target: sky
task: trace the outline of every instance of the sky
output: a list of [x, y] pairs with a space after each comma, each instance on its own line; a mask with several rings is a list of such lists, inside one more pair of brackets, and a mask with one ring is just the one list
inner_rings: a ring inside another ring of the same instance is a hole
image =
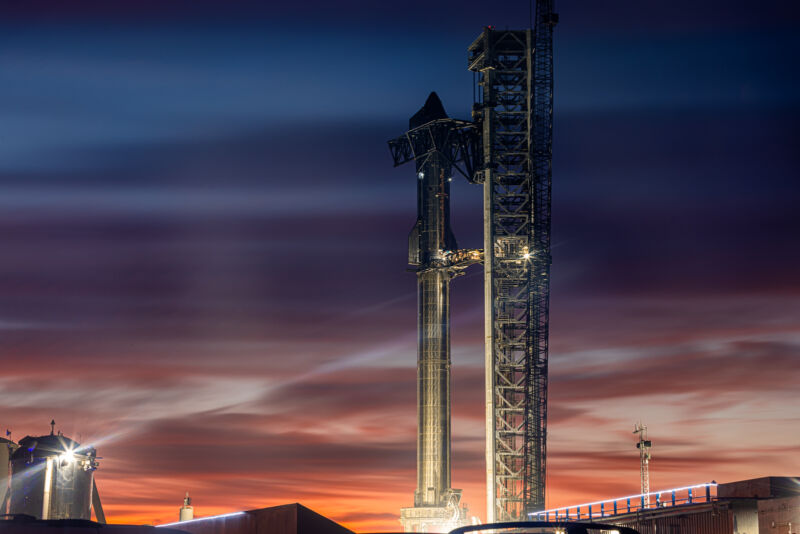
[[[473, 96], [466, 49], [486, 24], [517, 29], [528, 25], [527, 2], [272, 2], [35, 0], [3, 4], [0, 38], [0, 423], [16, 438], [47, 433], [51, 418], [66, 435], [96, 447], [102, 460], [95, 475], [106, 515], [113, 522], [158, 524], [176, 520], [185, 490], [191, 493], [198, 516], [298, 502], [358, 531], [399, 530], [399, 507], [412, 505], [415, 482], [416, 280], [406, 269], [407, 236], [417, 216], [413, 168], [393, 168], [386, 141], [402, 133], [431, 90], [438, 92], [451, 116], [468, 119]], [[637, 493], [639, 461], [632, 430], [637, 420], [647, 423], [652, 444], [651, 485], [655, 490], [703, 482], [800, 474], [800, 210], [800, 84], [795, 63], [800, 49], [800, 8], [793, 2], [659, 2], [556, 2], [552, 276], [547, 505], [554, 507]], [[482, 272], [476, 268], [452, 283], [453, 482], [474, 516], [484, 517]], [[463, 181], [453, 181], [453, 227], [461, 247], [481, 247], [481, 191]]]

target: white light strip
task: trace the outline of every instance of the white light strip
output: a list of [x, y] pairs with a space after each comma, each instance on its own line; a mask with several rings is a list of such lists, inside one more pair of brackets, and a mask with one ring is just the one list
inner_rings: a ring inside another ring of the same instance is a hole
[[550, 513], [569, 510], [607, 503], [611, 503], [624, 500], [644, 497], [682, 491], [697, 488], [715, 487], [719, 485], [714, 482], [710, 483], [707, 483], [664, 490], [652, 492], [645, 494], [637, 494], [624, 497], [610, 499], [606, 500], [587, 503], [547, 510], [539, 512], [534, 512], [528, 513], [529, 517], [540, 516]]
[[191, 520], [174, 522], [160, 525], [156, 525], [156, 528], [163, 527], [179, 525], [194, 522], [221, 518], [242, 515], [246, 513], [242, 511], [238, 511], [240, 512], [235, 512], [222, 514], [218, 515], [192, 519]]

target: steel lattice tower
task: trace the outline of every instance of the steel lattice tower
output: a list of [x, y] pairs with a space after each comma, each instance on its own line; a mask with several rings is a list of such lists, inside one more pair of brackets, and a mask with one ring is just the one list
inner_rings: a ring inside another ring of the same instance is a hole
[[640, 453], [640, 479], [641, 491], [643, 502], [643, 508], [650, 508], [650, 488], [649, 465], [651, 458], [650, 450], [652, 446], [652, 442], [647, 439], [647, 426], [639, 422], [635, 426], [633, 433], [638, 435], [639, 439], [636, 445]]
[[469, 69], [477, 73], [478, 81], [474, 118], [481, 124], [483, 140], [483, 166], [484, 200], [484, 233], [487, 442], [487, 522], [527, 519], [527, 513], [544, 509], [545, 490], [549, 306], [551, 171], [553, 77], [552, 32], [558, 16], [553, 13], [552, 0], [537, 0], [534, 29], [518, 31], [485, 29], [470, 47]]

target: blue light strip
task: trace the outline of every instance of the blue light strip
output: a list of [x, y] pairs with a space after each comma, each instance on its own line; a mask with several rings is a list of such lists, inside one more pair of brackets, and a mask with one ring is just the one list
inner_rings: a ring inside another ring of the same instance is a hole
[[181, 521], [158, 525], [156, 525], [156, 528], [163, 527], [179, 525], [200, 521], [229, 517], [242, 515], [247, 512], [240, 511], [236, 512], [222, 514], [214, 516], [211, 516], [193, 519], [185, 521]]
[[[593, 502], [545, 510], [540, 512], [534, 512], [528, 513], [529, 517], [540, 517], [550, 513], [554, 513], [602, 504], [608, 503], [612, 503], [629, 499], [634, 499], [641, 500], [642, 497], [654, 496], [658, 496], [666, 493], [670, 493], [684, 491], [696, 488], [705, 488], [718, 487], [717, 483], [713, 482], [664, 490], [652, 492], [645, 494], [637, 494], [628, 496]], [[592, 515], [598, 515], [596, 512]]]

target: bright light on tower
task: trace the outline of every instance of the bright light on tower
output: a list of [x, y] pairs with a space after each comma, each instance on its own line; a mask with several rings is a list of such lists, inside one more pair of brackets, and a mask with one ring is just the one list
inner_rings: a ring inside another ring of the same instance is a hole
[[64, 453], [60, 455], [60, 460], [64, 463], [70, 463], [75, 461], [75, 455], [73, 450], [69, 449], [64, 452]]

